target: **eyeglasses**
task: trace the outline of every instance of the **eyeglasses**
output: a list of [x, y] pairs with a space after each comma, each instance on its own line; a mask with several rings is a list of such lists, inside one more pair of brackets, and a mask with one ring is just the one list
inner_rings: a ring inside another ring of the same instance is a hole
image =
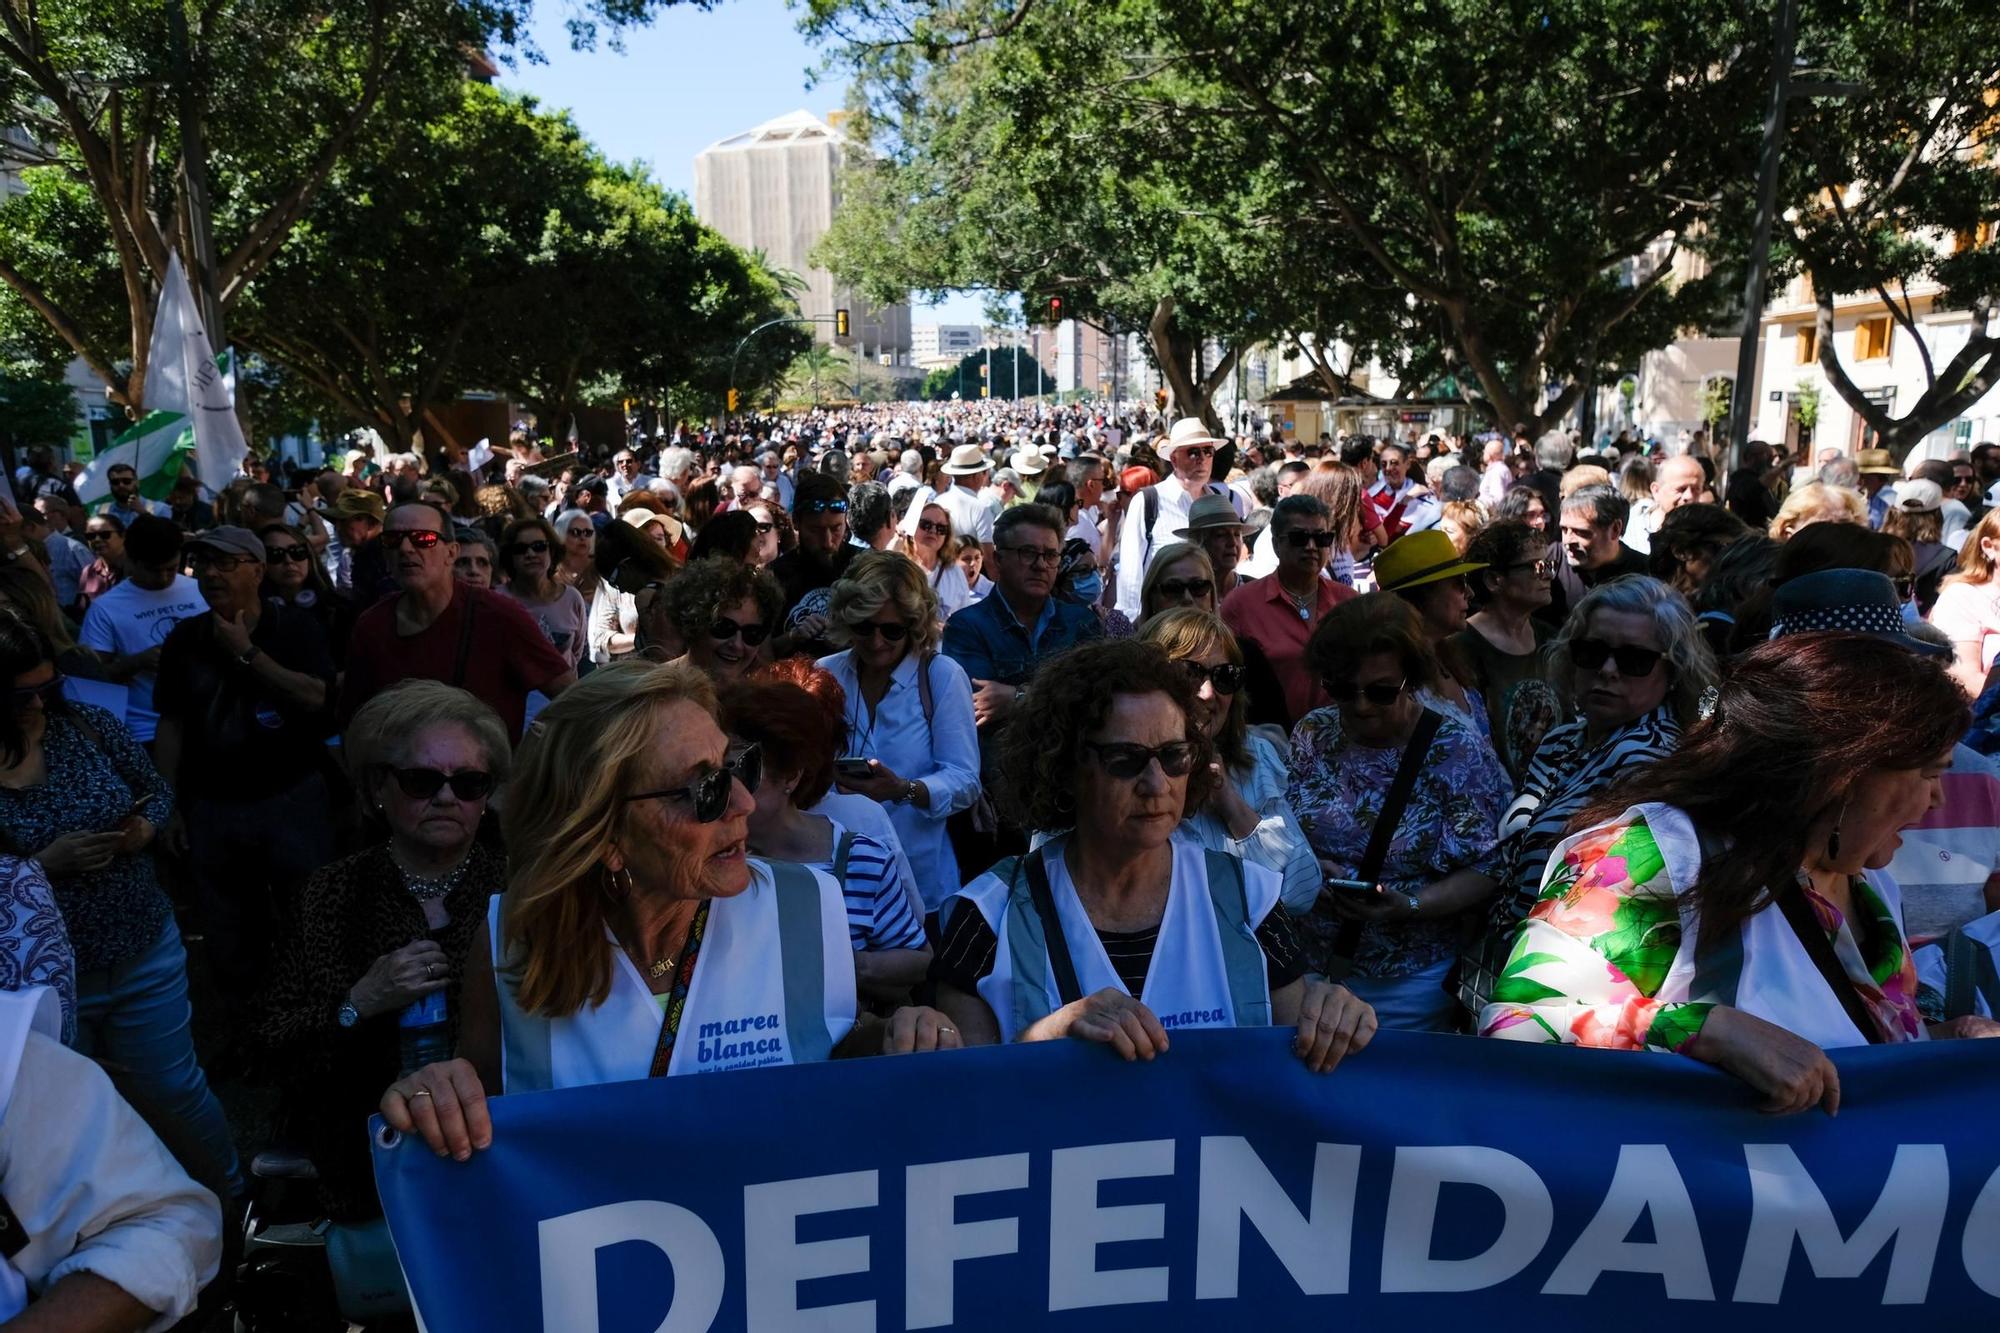
[[224, 573], [233, 571], [242, 565], [253, 561], [252, 557], [221, 553], [203, 549], [196, 549], [188, 553], [188, 563], [195, 571], [210, 570]]
[[1520, 562], [1503, 566], [1501, 572], [1508, 573], [1527, 571], [1544, 578], [1552, 576], [1556, 567], [1555, 560], [1545, 557], [1533, 562]]
[[1214, 448], [1209, 446], [1194, 446], [1190, 445], [1174, 451], [1174, 457], [1179, 458], [1186, 458], [1196, 460], [1204, 460], [1212, 458], [1216, 452]]
[[1173, 742], [1155, 749], [1128, 743], [1083, 741], [1083, 748], [1095, 755], [1098, 764], [1107, 775], [1122, 782], [1139, 778], [1156, 759], [1164, 775], [1170, 778], [1184, 777], [1190, 772], [1194, 761], [1194, 747], [1186, 742]]
[[295, 563], [304, 563], [310, 560], [310, 551], [308, 545], [296, 544], [288, 546], [267, 548], [267, 562], [272, 564]]
[[594, 525], [587, 527], [573, 527], [565, 533], [566, 539], [571, 541], [588, 540], [594, 537], [595, 533]]
[[1234, 695], [1240, 688], [1243, 681], [1244, 669], [1236, 664], [1224, 663], [1208, 666], [1192, 661], [1183, 661], [1181, 665], [1198, 689], [1203, 681], [1208, 681], [1217, 694]]
[[845, 499], [811, 499], [800, 502], [798, 507], [805, 513], [819, 513], [832, 512], [845, 513], [849, 506]]
[[430, 800], [443, 788], [449, 786], [454, 798], [466, 802], [480, 801], [490, 795], [495, 785], [492, 775], [485, 770], [469, 769], [448, 773], [431, 768], [391, 768], [390, 772], [401, 791], [412, 800]]
[[1012, 555], [1033, 567], [1044, 567], [1053, 568], [1059, 564], [1061, 557], [1061, 550], [1052, 550], [1031, 546], [1012, 546], [996, 548], [1001, 553]]
[[1343, 680], [1329, 680], [1324, 682], [1328, 695], [1338, 704], [1350, 704], [1362, 698], [1375, 707], [1386, 707], [1396, 702], [1408, 687], [1407, 679], [1396, 683], [1374, 682], [1364, 686], [1353, 680]]
[[91, 530], [87, 529], [85, 533], [85, 540], [87, 544], [95, 545], [108, 542], [121, 534], [111, 530]]
[[768, 521], [755, 523], [755, 530], [759, 536], [772, 534], [775, 530], [775, 524]]
[[1329, 530], [1306, 531], [1292, 530], [1285, 534], [1286, 542], [1296, 550], [1303, 550], [1309, 545], [1325, 550], [1333, 546], [1334, 534]]
[[1206, 599], [1213, 593], [1214, 585], [1211, 580], [1203, 578], [1192, 579], [1163, 579], [1156, 586], [1156, 591], [1164, 597], [1172, 599], [1187, 598], [1197, 600]]
[[543, 539], [511, 544], [508, 549], [511, 554], [546, 554], [549, 549], [549, 543]]
[[429, 550], [435, 548], [443, 539], [443, 534], [433, 529], [386, 529], [380, 535], [380, 541], [385, 548], [393, 551], [407, 541], [415, 550]]
[[863, 621], [848, 626], [850, 635], [857, 638], [880, 636], [882, 640], [888, 643], [900, 643], [906, 639], [910, 631], [907, 625], [897, 622], [884, 623], [873, 621]]
[[690, 802], [696, 822], [711, 823], [722, 817], [729, 805], [732, 781], [740, 781], [748, 793], [755, 793], [761, 781], [762, 768], [761, 747], [753, 743], [719, 767], [709, 770], [684, 787], [643, 792], [627, 796], [624, 800], [670, 799]]
[[1569, 645], [1569, 656], [1573, 665], [1587, 671], [1601, 670], [1608, 660], [1615, 663], [1617, 674], [1626, 678], [1642, 678], [1650, 675], [1664, 656], [1663, 652], [1632, 645], [1614, 646], [1597, 639], [1573, 639]]
[[745, 645], [753, 648], [763, 643], [770, 633], [770, 626], [760, 623], [740, 624], [727, 617], [717, 617], [709, 627], [710, 637], [719, 643], [740, 636]]
[[951, 529], [948, 523], [939, 523], [920, 519], [917, 525], [919, 531], [942, 538], [949, 537]]
[[31, 700], [39, 698], [45, 707], [59, 701], [66, 678], [61, 672], [56, 672], [49, 680], [36, 685], [14, 687], [9, 692], [13, 706], [17, 709]]

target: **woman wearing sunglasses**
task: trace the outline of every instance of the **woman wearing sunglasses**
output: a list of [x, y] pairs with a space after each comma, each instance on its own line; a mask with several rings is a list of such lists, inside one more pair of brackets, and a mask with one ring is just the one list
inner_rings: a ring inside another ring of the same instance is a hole
[[415, 1005], [440, 1006], [448, 1031], [455, 1032], [462, 1017], [461, 992], [469, 952], [489, 899], [505, 886], [506, 858], [495, 844], [475, 837], [494, 791], [505, 778], [512, 755], [506, 729], [494, 711], [468, 692], [434, 681], [413, 679], [383, 690], [358, 709], [343, 736], [346, 767], [379, 839], [370, 846], [321, 869], [306, 884], [278, 942], [271, 984], [263, 1002], [259, 1036], [280, 1064], [288, 1118], [304, 1134], [303, 1148], [318, 1168], [322, 1203], [336, 1224], [365, 1223], [380, 1215], [366, 1146], [353, 1133], [401, 1067], [401, 1022]]
[[938, 619], [941, 624], [958, 610], [976, 600], [972, 583], [960, 561], [961, 545], [955, 533], [949, 511], [920, 492], [921, 503], [914, 503], [901, 524], [895, 547], [917, 564], [930, 584], [938, 605]]
[[839, 885], [824, 873], [747, 854], [748, 822], [762, 763], [752, 750], [730, 761], [711, 680], [686, 666], [631, 663], [596, 671], [551, 705], [522, 744], [504, 822], [507, 844], [516, 849], [504, 893], [492, 900], [469, 953], [458, 1058], [428, 1065], [389, 1084], [380, 1106], [388, 1123], [461, 1160], [491, 1143], [488, 1095], [815, 1061], [837, 1056], [956, 1047], [960, 1036], [947, 1018], [930, 1009], [900, 1008], [884, 1023], [858, 1014], [847, 908]]
[[1137, 637], [1158, 647], [1186, 671], [1195, 689], [1195, 718], [1212, 750], [1213, 793], [1205, 805], [1187, 815], [1182, 830], [1202, 845], [1258, 863], [1284, 876], [1283, 905], [1295, 914], [1309, 911], [1318, 897], [1321, 879], [1313, 853], [1286, 799], [1288, 776], [1284, 750], [1266, 735], [1250, 730], [1248, 699], [1249, 677], [1244, 653], [1225, 624], [1212, 613], [1189, 607], [1162, 612], [1148, 621]]
[[1449, 537], [1435, 528], [1399, 537], [1376, 558], [1374, 571], [1379, 590], [1397, 595], [1418, 611], [1439, 669], [1424, 704], [1455, 719], [1492, 742], [1491, 726], [1486, 701], [1472, 663], [1460, 654], [1452, 640], [1466, 629], [1469, 603], [1468, 575], [1479, 573], [1483, 566], [1462, 557]]
[[588, 512], [578, 508], [568, 508], [558, 514], [554, 525], [562, 538], [560, 558], [554, 569], [554, 576], [558, 581], [575, 588], [588, 607], [593, 605], [600, 579], [594, 559], [597, 530]]
[[1189, 541], [1177, 541], [1162, 546], [1155, 551], [1141, 584], [1141, 615], [1138, 623], [1142, 625], [1153, 616], [1168, 610], [1188, 607], [1211, 612], [1216, 611], [1220, 598], [1214, 566], [1200, 544]]
[[892, 551], [860, 554], [832, 588], [828, 610], [830, 639], [846, 648], [819, 661], [846, 694], [844, 757], [865, 760], [868, 772], [835, 770], [839, 789], [878, 800], [888, 812], [910, 862], [927, 909], [934, 909], [962, 883], [945, 825], [949, 816], [974, 805], [980, 794], [980, 758], [969, 677], [954, 659], [937, 651], [941, 635], [935, 597], [927, 577], [916, 563]]
[[773, 576], [726, 557], [714, 556], [690, 563], [668, 583], [663, 595], [666, 615], [672, 621], [687, 651], [678, 661], [695, 667], [717, 681], [737, 678], [768, 656], [763, 649], [782, 610], [784, 598]]
[[580, 665], [587, 638], [588, 611], [580, 593], [553, 577], [554, 563], [561, 549], [554, 527], [538, 515], [509, 522], [500, 538], [497, 571], [504, 580], [500, 589], [520, 603], [538, 623], [557, 650], [567, 658], [573, 669]]
[[1521, 788], [1501, 819], [1505, 871], [1480, 944], [1468, 952], [1459, 993], [1475, 1019], [1485, 1003], [1521, 924], [1538, 897], [1549, 852], [1566, 834], [1573, 818], [1618, 779], [1673, 752], [1684, 728], [1694, 723], [1698, 698], [1716, 679], [1715, 661], [1691, 607], [1679, 593], [1649, 576], [1629, 576], [1600, 585], [1586, 593], [1546, 652], [1549, 678], [1557, 685], [1568, 721], [1550, 730], [1527, 765]]
[[1334, 607], [1313, 635], [1309, 659], [1334, 704], [1309, 713], [1292, 733], [1289, 797], [1327, 879], [1317, 906], [1300, 924], [1314, 959], [1336, 973], [1347, 968], [1346, 983], [1375, 1009], [1385, 1027], [1443, 1031], [1456, 1024], [1456, 1005], [1442, 987], [1466, 930], [1475, 926], [1502, 868], [1497, 824], [1514, 788], [1488, 744], [1466, 724], [1425, 706], [1424, 695], [1439, 675], [1430, 637], [1417, 610], [1392, 593], [1375, 593]]
[[1307, 658], [1307, 648], [1317, 626], [1333, 608], [1357, 596], [1351, 587], [1334, 581], [1324, 573], [1330, 555], [1341, 542], [1334, 516], [1323, 501], [1309, 494], [1297, 493], [1279, 499], [1266, 532], [1278, 559], [1272, 574], [1241, 584], [1222, 601], [1220, 616], [1247, 648], [1253, 641], [1272, 667], [1281, 688], [1279, 724], [1288, 732], [1293, 722], [1326, 700]]
[[1295, 1027], [1294, 1051], [1314, 1072], [1325, 1072], [1373, 1038], [1375, 1015], [1344, 988], [1324, 981], [1310, 965], [1281, 900], [1282, 878], [1272, 870], [1176, 835], [1187, 812], [1205, 807], [1214, 779], [1189, 672], [1152, 644], [1126, 639], [1088, 642], [1046, 665], [1031, 682], [1028, 709], [1003, 732], [999, 764], [1005, 797], [1021, 826], [1047, 839], [977, 878], [949, 903], [938, 956], [939, 1006], [972, 1044], [1071, 1038], [1111, 1045], [1124, 1059], [1151, 1059], [1167, 1050], [1171, 1031], [1184, 1028]]
[[275, 598], [306, 611], [319, 620], [336, 663], [343, 661], [355, 614], [351, 600], [334, 588], [320, 557], [300, 529], [288, 523], [265, 523], [256, 530], [266, 549], [263, 591], [266, 598]]

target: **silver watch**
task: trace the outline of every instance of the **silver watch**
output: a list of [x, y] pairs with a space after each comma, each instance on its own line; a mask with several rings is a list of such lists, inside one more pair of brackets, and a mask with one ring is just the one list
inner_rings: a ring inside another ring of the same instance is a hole
[[360, 1015], [355, 1006], [349, 1001], [344, 1001], [337, 1011], [337, 1020], [342, 1029], [351, 1029], [359, 1023]]

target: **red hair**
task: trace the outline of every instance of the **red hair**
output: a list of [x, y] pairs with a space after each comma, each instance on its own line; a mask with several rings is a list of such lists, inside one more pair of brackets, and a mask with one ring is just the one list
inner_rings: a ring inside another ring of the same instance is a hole
[[[845, 693], [829, 673], [798, 657], [765, 666], [742, 680], [725, 686], [720, 693], [723, 726], [730, 734], [763, 747], [769, 771], [779, 774], [797, 773], [800, 779], [790, 799], [799, 809], [814, 806], [832, 786], [833, 764], [845, 739]], [[824, 678], [823, 693], [808, 685], [813, 676]]]

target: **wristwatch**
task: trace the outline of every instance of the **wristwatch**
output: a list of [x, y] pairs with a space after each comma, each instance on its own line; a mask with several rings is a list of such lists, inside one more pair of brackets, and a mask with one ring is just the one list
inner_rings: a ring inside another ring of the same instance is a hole
[[360, 1015], [355, 1006], [349, 1001], [343, 1001], [337, 1012], [337, 1020], [342, 1029], [351, 1029], [359, 1023]]
[[243, 666], [249, 666], [262, 654], [263, 650], [255, 644], [251, 644], [242, 652], [236, 655], [236, 661]]

